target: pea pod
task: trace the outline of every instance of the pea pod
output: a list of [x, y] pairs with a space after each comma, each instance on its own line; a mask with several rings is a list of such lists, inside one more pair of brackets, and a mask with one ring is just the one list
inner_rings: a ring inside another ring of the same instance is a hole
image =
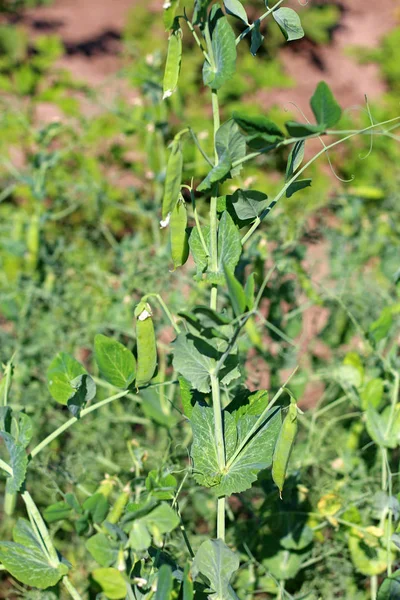
[[176, 138], [172, 143], [171, 148], [171, 153], [168, 160], [166, 172], [164, 194], [162, 206], [162, 219], [165, 220], [173, 209], [179, 197], [182, 178], [183, 158], [180, 139]]
[[123, 514], [125, 508], [129, 500], [129, 490], [123, 490], [116, 500], [114, 504], [110, 510], [106, 519], [109, 523], [113, 524], [117, 524]]
[[274, 451], [272, 465], [272, 477], [279, 490], [280, 497], [282, 498], [282, 492], [283, 488], [288, 464], [293, 446], [297, 431], [297, 406], [294, 400], [292, 399], [286, 416], [280, 430]]
[[95, 493], [100, 493], [106, 498], [108, 498], [112, 491], [116, 483], [115, 479], [107, 475], [106, 475], [104, 480], [101, 481], [100, 485], [97, 489]]
[[150, 381], [154, 374], [157, 364], [157, 354], [156, 341], [150, 306], [144, 302], [140, 302], [136, 308], [135, 312], [136, 320], [137, 354], [136, 386], [139, 387], [144, 385]]
[[182, 199], [179, 199], [174, 208], [171, 214], [170, 221], [170, 235], [171, 255], [174, 267], [174, 269], [184, 264], [187, 260], [189, 252], [188, 237], [186, 230], [187, 224], [187, 213], [185, 203]]
[[177, 87], [180, 73], [182, 53], [182, 31], [180, 28], [176, 28], [170, 34], [168, 42], [168, 49], [163, 82], [163, 99], [170, 97], [173, 94]]

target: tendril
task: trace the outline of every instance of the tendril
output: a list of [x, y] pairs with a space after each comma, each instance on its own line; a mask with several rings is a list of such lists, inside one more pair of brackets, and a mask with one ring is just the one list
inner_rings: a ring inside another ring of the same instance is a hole
[[[353, 174], [349, 179], [345, 179], [339, 176], [335, 170], [330, 157], [329, 151], [327, 149], [326, 155], [330, 169], [334, 177], [338, 180], [343, 183], [350, 183], [355, 179]], [[293, 101], [289, 101], [287, 104], [294, 106], [296, 110], [300, 113], [304, 120], [309, 124], [311, 123], [301, 108]], [[325, 143], [322, 138], [323, 137], [318, 136], [319, 140], [325, 149], [327, 148]], [[284, 109], [287, 113], [288, 109], [285, 105]]]
[[[361, 152], [358, 156], [360, 160], [364, 160], [368, 158], [372, 152], [373, 146], [373, 135], [371, 132], [370, 137], [370, 145], [369, 149], [365, 155], [363, 156]], [[363, 110], [368, 114], [371, 126], [375, 124], [373, 119], [368, 100], [366, 93], [364, 97], [365, 97], [366, 109]]]

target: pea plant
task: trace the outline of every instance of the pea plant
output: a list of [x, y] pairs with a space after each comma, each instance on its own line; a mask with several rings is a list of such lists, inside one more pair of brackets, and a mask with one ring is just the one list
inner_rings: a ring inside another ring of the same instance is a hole
[[[312, 180], [302, 176], [315, 160], [357, 135], [388, 135], [400, 117], [380, 123], [373, 122], [362, 130], [335, 130], [343, 112], [325, 81], [318, 84], [309, 102], [316, 122], [286, 121], [286, 131], [261, 113], [255, 116], [235, 111], [222, 122], [218, 91], [235, 76], [238, 44], [247, 44], [254, 57], [263, 45], [262, 23], [270, 17], [289, 43], [304, 36], [299, 15], [280, 0], [251, 23], [240, 0], [225, 0], [224, 4], [195, 0], [192, 16], [180, 12], [178, 0], [172, 0], [164, 5], [164, 22], [169, 34], [163, 89], [165, 103], [178, 89], [185, 30], [204, 59], [202, 74], [204, 87], [209, 90], [213, 129], [213, 156], [208, 155], [195, 131], [188, 125], [176, 133], [170, 144], [161, 210], [161, 227], [168, 229], [172, 270], [181, 269], [190, 258], [195, 266], [194, 286], [208, 301], [174, 316], [162, 296], [150, 291], [140, 298], [135, 310], [136, 353], [114, 339], [99, 333], [94, 339], [94, 358], [100, 377], [89, 374], [86, 368], [66, 352], [60, 352], [49, 365], [47, 376], [49, 392], [56, 402], [67, 407], [72, 416], [28, 451], [33, 433], [29, 417], [10, 403], [14, 360], [8, 361], [1, 382], [0, 436], [9, 455], [0, 460], [0, 466], [6, 477], [5, 512], [11, 520], [17, 495], [20, 494], [30, 520], [19, 518], [12, 531], [13, 541], [0, 542], [1, 567], [21, 583], [57, 594], [66, 593], [76, 600], [84, 598], [91, 584], [108, 599], [208, 599], [223, 600], [239, 598], [232, 579], [241, 564], [236, 548], [226, 540], [227, 498], [250, 489], [262, 471], [270, 468], [278, 497], [282, 498], [288, 465], [296, 436], [299, 408], [289, 385], [296, 368], [271, 398], [266, 390], [253, 391], [237, 384], [245, 382], [239, 340], [252, 334], [255, 317], [274, 268], [267, 271], [260, 283], [252, 273], [240, 278], [238, 268], [254, 235], [278, 202], [308, 188]], [[108, 404], [123, 398], [149, 400], [152, 392], [168, 386], [179, 394], [185, 422], [191, 427], [190, 464], [179, 484], [174, 475], [157, 468], [144, 475], [145, 453], [133, 444], [128, 447], [135, 478], [126, 482], [108, 476], [83, 502], [71, 491], [41, 514], [30, 493], [29, 469], [36, 457], [79, 421]], [[189, 540], [179, 505], [179, 496], [189, 475], [215, 498], [216, 536]], [[263, 191], [241, 187], [226, 188], [225, 182], [240, 179], [247, 162], [258, 161], [268, 153], [288, 149], [285, 179], [278, 193], [271, 198]], [[55, 540], [47, 525], [66, 520], [72, 521], [75, 531], [86, 538], [85, 547], [99, 566], [91, 572], [91, 582], [81, 581], [82, 589], [75, 585], [74, 566], [57, 551]], [[156, 307], [163, 310], [175, 333], [169, 366], [158, 364], [161, 345], [155, 334]], [[208, 172], [199, 184], [185, 180], [183, 145], [193, 143], [206, 163]], [[181, 534], [187, 558], [175, 557], [167, 542], [175, 530]], [[312, 137], [320, 141], [322, 149], [306, 161], [305, 145]], [[112, 389], [112, 395], [95, 400], [100, 388]], [[285, 592], [281, 585], [276, 593], [283, 599]]]

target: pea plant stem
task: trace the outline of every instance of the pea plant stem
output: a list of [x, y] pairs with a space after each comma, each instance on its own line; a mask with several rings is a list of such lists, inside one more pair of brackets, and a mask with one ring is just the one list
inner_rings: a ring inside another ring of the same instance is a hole
[[60, 563], [57, 552], [54, 547], [49, 532], [41, 515], [37, 507], [28, 491], [23, 491], [22, 496], [25, 503], [28, 515], [39, 542], [44, 548], [45, 553], [49, 557], [50, 563], [53, 567], [57, 568]]
[[73, 599], [74, 600], [82, 600], [82, 598], [70, 581], [67, 576], [63, 576], [62, 582], [64, 586], [70, 595]]
[[[211, 376], [212, 400], [214, 414], [215, 438], [217, 450], [217, 457], [220, 470], [222, 471], [225, 466], [225, 449], [222, 416], [222, 411], [218, 373], [213, 373]], [[209, 223], [210, 227], [210, 254], [209, 265], [212, 272], [217, 273], [218, 269], [218, 227], [217, 208], [218, 186], [217, 184], [212, 187], [212, 193], [210, 203]], [[213, 121], [213, 132], [215, 165], [218, 165], [219, 158], [216, 146], [216, 135], [220, 125], [220, 115], [217, 89], [212, 89], [211, 94]], [[225, 497], [221, 497], [217, 499], [217, 537], [224, 541], [225, 539]], [[211, 68], [215, 69], [215, 62], [208, 22], [204, 32]], [[211, 288], [210, 297], [210, 308], [217, 311], [218, 287], [214, 283]]]
[[82, 410], [80, 414], [80, 419], [73, 417], [71, 418], [49, 435], [32, 450], [29, 455], [30, 459], [34, 458], [37, 454], [68, 429], [79, 420], [85, 416], [110, 403], [129, 394], [129, 391], [123, 391], [118, 393], [96, 403]]

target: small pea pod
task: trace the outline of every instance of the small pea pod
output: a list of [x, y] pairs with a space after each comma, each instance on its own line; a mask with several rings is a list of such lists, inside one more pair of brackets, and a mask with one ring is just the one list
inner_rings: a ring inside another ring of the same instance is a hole
[[163, 99], [170, 97], [173, 94], [177, 87], [180, 73], [182, 53], [182, 30], [178, 27], [172, 31], [169, 37], [168, 44], [168, 49], [164, 75], [163, 84]]
[[144, 385], [150, 381], [154, 374], [157, 364], [157, 351], [155, 334], [150, 305], [144, 302], [140, 302], [137, 306], [135, 311], [136, 321], [137, 351], [137, 359], [136, 386], [139, 387]]
[[186, 229], [187, 227], [187, 213], [185, 203], [182, 199], [179, 199], [171, 213], [170, 222], [170, 235], [171, 255], [174, 267], [174, 269], [184, 264], [187, 260], [189, 252], [188, 237]]
[[165, 184], [162, 208], [162, 219], [166, 220], [179, 198], [182, 178], [183, 160], [183, 156], [180, 139], [178, 137], [173, 140], [171, 147], [171, 153], [168, 160], [166, 172]]
[[281, 499], [288, 464], [293, 446], [297, 431], [297, 414], [298, 410], [294, 399], [292, 399], [286, 416], [280, 430], [274, 451], [272, 465], [272, 476], [274, 481], [278, 488]]
[[130, 495], [128, 490], [123, 490], [116, 500], [114, 504], [110, 510], [106, 519], [109, 523], [113, 524], [117, 524], [123, 514], [125, 508], [129, 500]]
[[104, 480], [102, 480], [100, 484], [95, 493], [100, 493], [106, 498], [108, 498], [112, 491], [116, 483], [115, 479], [107, 475], [106, 475]]

